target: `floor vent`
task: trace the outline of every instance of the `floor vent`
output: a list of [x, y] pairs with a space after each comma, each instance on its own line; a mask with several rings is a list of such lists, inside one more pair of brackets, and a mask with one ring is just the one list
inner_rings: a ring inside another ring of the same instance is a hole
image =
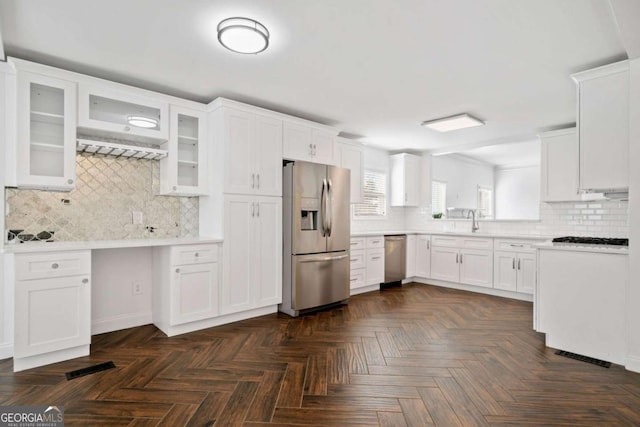
[[113, 361], [107, 362], [92, 366], [72, 371], [65, 373], [66, 379], [69, 380], [75, 379], [81, 377], [103, 371], [114, 368], [116, 367]]
[[607, 368], [611, 368], [611, 363], [601, 360], [581, 355], [565, 351], [559, 350], [555, 352], [555, 354], [592, 364], [602, 367]]

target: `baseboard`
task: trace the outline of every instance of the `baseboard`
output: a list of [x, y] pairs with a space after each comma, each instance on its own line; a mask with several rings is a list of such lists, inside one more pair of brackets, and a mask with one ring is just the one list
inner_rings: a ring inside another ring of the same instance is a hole
[[625, 362], [625, 369], [633, 372], [640, 373], [640, 356], [631, 355], [627, 355]]
[[432, 279], [414, 278], [413, 282], [424, 284], [449, 288], [484, 294], [530, 302], [533, 302], [533, 295], [513, 292], [496, 289], [463, 284]]
[[13, 344], [4, 344], [0, 345], [0, 360], [9, 358], [13, 357]]
[[114, 316], [106, 318], [93, 320], [91, 327], [91, 334], [94, 335], [140, 326], [147, 325], [153, 323], [152, 311], [148, 312], [129, 314]]
[[350, 296], [352, 296], [368, 292], [375, 291], [379, 291], [380, 289], [380, 284], [373, 284], [375, 285], [371, 285], [353, 289], [350, 290]]

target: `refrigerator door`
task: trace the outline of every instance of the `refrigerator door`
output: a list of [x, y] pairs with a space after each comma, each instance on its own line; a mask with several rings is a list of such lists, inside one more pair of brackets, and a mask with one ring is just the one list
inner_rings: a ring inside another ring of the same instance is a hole
[[327, 169], [328, 196], [327, 205], [328, 217], [327, 221], [328, 225], [327, 236], [327, 251], [332, 252], [346, 250], [350, 248], [350, 169], [328, 166]]
[[292, 256], [292, 308], [297, 311], [312, 308], [345, 300], [349, 298], [350, 259], [347, 251], [333, 253]]
[[325, 226], [327, 218], [323, 211], [326, 198], [326, 172], [327, 166], [323, 165], [305, 162], [294, 162], [292, 173], [292, 231], [292, 254], [305, 254], [326, 252]]

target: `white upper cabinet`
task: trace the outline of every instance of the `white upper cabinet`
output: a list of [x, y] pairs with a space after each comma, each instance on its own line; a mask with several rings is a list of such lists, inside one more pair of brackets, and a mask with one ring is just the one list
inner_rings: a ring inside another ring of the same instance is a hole
[[405, 153], [390, 156], [391, 166], [391, 206], [418, 206], [420, 202], [420, 157], [418, 156]]
[[103, 136], [127, 139], [153, 139], [165, 141], [169, 138], [169, 103], [160, 97], [156, 98], [143, 91], [132, 88], [122, 89], [119, 85], [106, 82], [102, 84], [80, 82], [78, 93], [78, 125], [82, 133], [86, 132]]
[[168, 141], [162, 146], [168, 150], [168, 156], [160, 160], [160, 195], [177, 195], [194, 196], [207, 194], [206, 181], [207, 164], [203, 161], [206, 157], [206, 116], [204, 112], [182, 107], [171, 105], [170, 110], [170, 136]]
[[17, 74], [17, 126], [16, 167], [16, 183], [17, 187], [48, 190], [69, 191], [75, 187], [76, 172], [75, 166], [76, 120], [76, 84], [73, 82], [19, 70]]
[[291, 160], [299, 160], [332, 165], [336, 165], [336, 141], [335, 134], [331, 132], [313, 128], [300, 123], [284, 121], [283, 148], [283, 158]]
[[250, 112], [223, 107], [217, 110], [216, 114], [222, 114], [222, 120], [217, 122], [222, 124], [222, 136], [224, 143], [224, 192], [228, 194], [250, 194], [272, 196], [282, 196], [282, 121]]
[[363, 203], [364, 163], [362, 145], [350, 141], [344, 138], [338, 138], [337, 148], [338, 154], [337, 164], [341, 167], [349, 169], [351, 172], [350, 203]]
[[571, 75], [578, 85], [578, 135], [580, 150], [580, 188], [586, 190], [627, 190], [629, 185], [628, 173], [629, 165], [628, 157], [629, 149], [629, 69], [628, 60]]
[[579, 149], [576, 128], [570, 128], [543, 133], [539, 135], [541, 143], [541, 201], [546, 202], [580, 200], [579, 187]]

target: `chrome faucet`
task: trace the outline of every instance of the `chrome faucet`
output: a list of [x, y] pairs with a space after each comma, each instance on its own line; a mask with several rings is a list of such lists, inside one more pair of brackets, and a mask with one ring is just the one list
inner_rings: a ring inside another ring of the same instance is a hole
[[468, 219], [471, 214], [472, 218], [472, 226], [471, 231], [474, 233], [479, 230], [479, 224], [476, 217], [476, 210], [474, 209], [470, 209], [467, 215], [467, 217]]

